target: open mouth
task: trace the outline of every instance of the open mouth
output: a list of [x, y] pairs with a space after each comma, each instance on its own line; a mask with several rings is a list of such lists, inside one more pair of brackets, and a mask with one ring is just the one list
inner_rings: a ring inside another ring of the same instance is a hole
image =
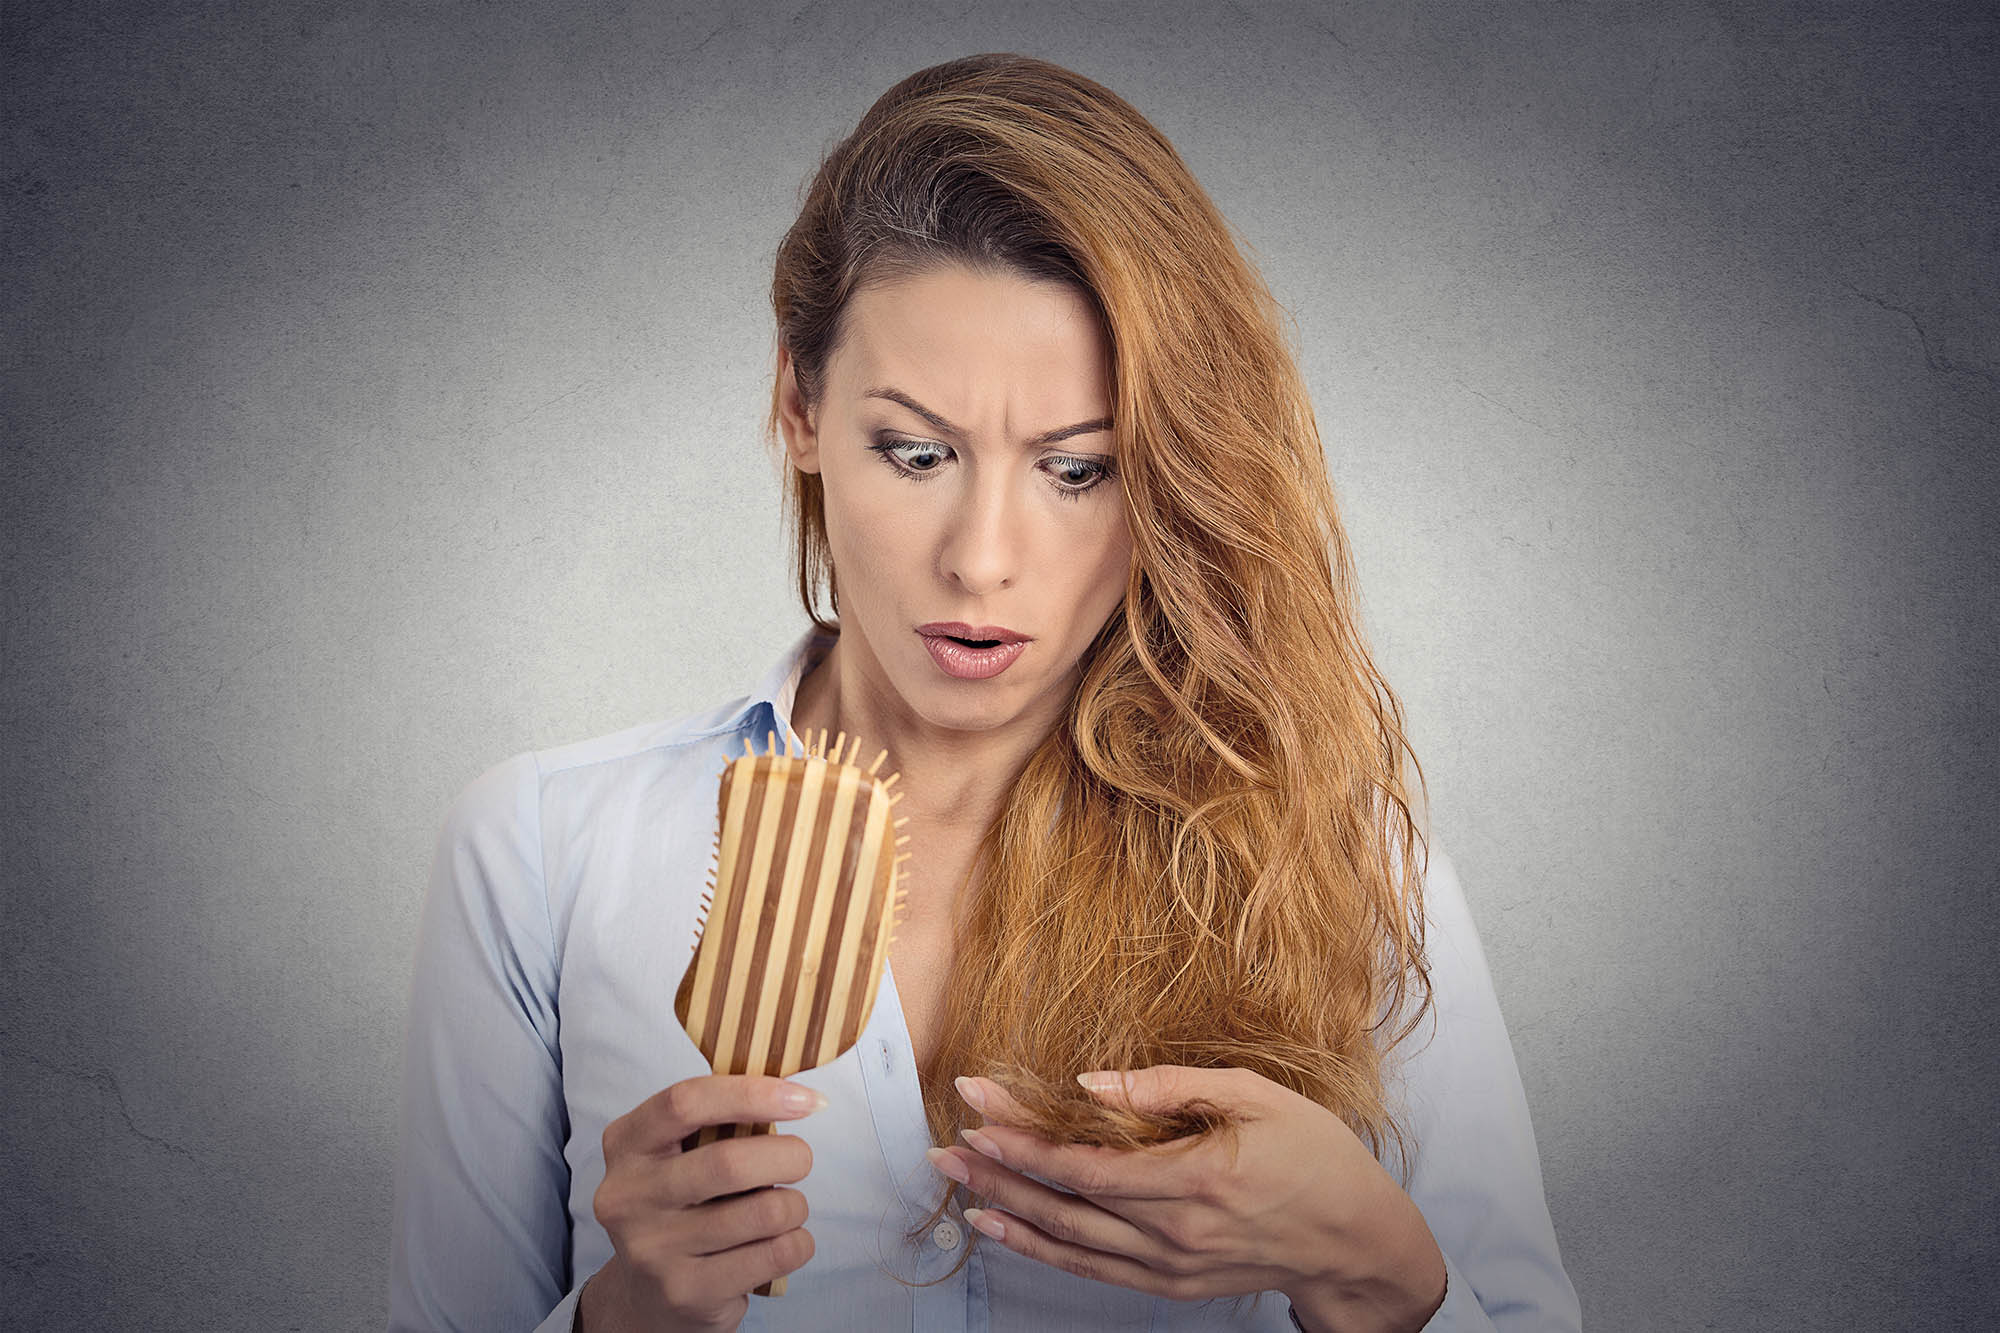
[[[981, 637], [922, 630], [923, 642], [939, 669], [949, 676], [962, 680], [987, 680], [1005, 671], [1028, 649], [1026, 636], [1002, 637]], [[960, 628], [974, 628], [960, 622]], [[997, 627], [983, 626], [978, 628], [990, 630]], [[1002, 630], [1004, 636], [1013, 632]]]

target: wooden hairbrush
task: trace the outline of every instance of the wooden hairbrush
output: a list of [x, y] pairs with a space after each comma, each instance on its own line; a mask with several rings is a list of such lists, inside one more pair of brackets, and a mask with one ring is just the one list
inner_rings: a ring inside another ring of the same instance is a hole
[[[903, 900], [901, 865], [908, 857], [894, 808], [904, 794], [889, 792], [900, 774], [878, 777], [886, 750], [864, 771], [853, 763], [862, 743], [842, 733], [828, 749], [824, 730], [799, 753], [788, 736], [783, 754], [772, 731], [762, 755], [744, 740], [744, 755], [728, 761], [720, 776], [714, 858], [696, 932], [694, 954], [675, 996], [675, 1014], [715, 1073], [787, 1076], [831, 1061], [854, 1045], [870, 1017]], [[683, 1140], [684, 1151], [725, 1138], [774, 1132], [774, 1124], [705, 1126]], [[783, 1274], [754, 1290], [766, 1296], [784, 1295], [786, 1279]]]

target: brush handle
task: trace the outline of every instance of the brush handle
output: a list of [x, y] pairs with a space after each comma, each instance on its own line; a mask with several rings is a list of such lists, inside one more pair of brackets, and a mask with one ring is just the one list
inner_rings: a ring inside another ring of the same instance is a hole
[[[771, 1123], [733, 1124], [703, 1126], [683, 1139], [681, 1145], [683, 1151], [687, 1152], [704, 1145], [729, 1138], [775, 1133], [775, 1125]], [[753, 1289], [753, 1293], [769, 1297], [784, 1296], [789, 1275], [781, 1274]], [[746, 1190], [734, 1194], [719, 1196], [717, 1200], [740, 1197], [751, 1192]], [[754, 1187], [763, 1190], [772, 1186]]]

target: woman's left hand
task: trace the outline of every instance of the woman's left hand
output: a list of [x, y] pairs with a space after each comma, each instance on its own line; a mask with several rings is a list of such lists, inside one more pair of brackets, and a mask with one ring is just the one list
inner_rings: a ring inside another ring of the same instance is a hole
[[1308, 1328], [1420, 1329], [1444, 1299], [1444, 1259], [1415, 1204], [1342, 1120], [1312, 1101], [1250, 1070], [1157, 1066], [1128, 1073], [1079, 1078], [1098, 1096], [1142, 1110], [1159, 1110], [1199, 1097], [1232, 1108], [1238, 1119], [1233, 1153], [1227, 1134], [1128, 1151], [1089, 1145], [1051, 1143], [1016, 1125], [1020, 1112], [1001, 1086], [988, 1079], [961, 1078], [958, 1090], [987, 1122], [963, 1135], [968, 1145], [929, 1150], [933, 1166], [994, 1205], [965, 1212], [969, 1222], [1013, 1251], [1071, 1273], [1183, 1301], [1274, 1290], [1285, 1293]]

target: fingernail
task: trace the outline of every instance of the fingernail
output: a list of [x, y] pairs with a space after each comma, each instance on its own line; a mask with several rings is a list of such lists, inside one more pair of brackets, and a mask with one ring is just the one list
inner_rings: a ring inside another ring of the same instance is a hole
[[981, 1232], [997, 1240], [1004, 1239], [1005, 1229], [1003, 1223], [988, 1210], [975, 1208], [965, 1210], [964, 1215], [967, 1222]]
[[969, 1174], [966, 1168], [958, 1158], [944, 1149], [934, 1146], [926, 1150], [926, 1157], [936, 1169], [951, 1179], [961, 1184], [969, 1184]]
[[1115, 1071], [1094, 1071], [1078, 1074], [1076, 1078], [1080, 1085], [1092, 1092], [1109, 1091], [1119, 1087], [1121, 1083], [1121, 1075]]
[[954, 1079], [954, 1085], [963, 1099], [977, 1110], [984, 1112], [986, 1108], [985, 1095], [974, 1080], [965, 1076], [960, 1076]]
[[997, 1143], [978, 1129], [961, 1129], [962, 1135], [970, 1146], [984, 1155], [996, 1161], [1005, 1163]]
[[828, 1103], [826, 1097], [819, 1090], [799, 1085], [788, 1085], [780, 1092], [780, 1104], [786, 1110], [794, 1112], [813, 1112], [823, 1109]]

